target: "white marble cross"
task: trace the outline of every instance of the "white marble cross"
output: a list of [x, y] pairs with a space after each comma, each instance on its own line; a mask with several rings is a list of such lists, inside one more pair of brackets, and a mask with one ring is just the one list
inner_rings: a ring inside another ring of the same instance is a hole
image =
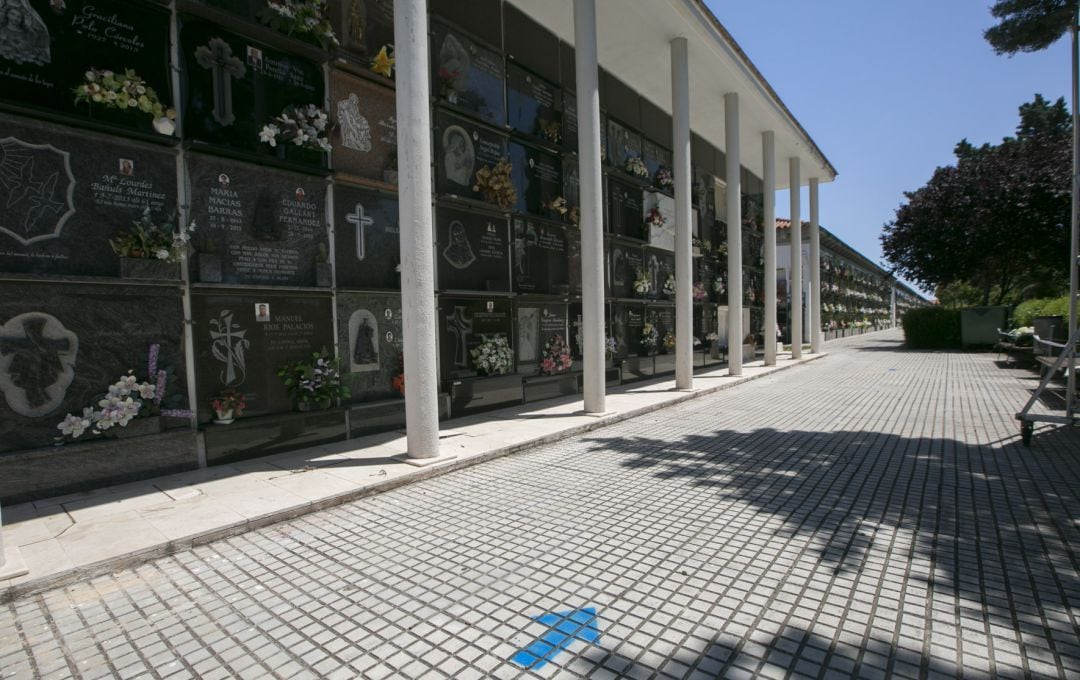
[[356, 229], [356, 256], [359, 261], [365, 260], [366, 256], [366, 228], [374, 224], [374, 219], [366, 215], [362, 204], [357, 203], [354, 212], [346, 216], [346, 221], [350, 224], [354, 225]]

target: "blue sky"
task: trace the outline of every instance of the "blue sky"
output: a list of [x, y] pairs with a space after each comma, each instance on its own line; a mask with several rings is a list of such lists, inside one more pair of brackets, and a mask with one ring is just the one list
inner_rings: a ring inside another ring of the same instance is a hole
[[[859, 0], [798, 1], [794, 0], [757, 0], [750, 2], [707, 0], [707, 4], [739, 43], [840, 173], [836, 182], [821, 187], [821, 224], [872, 259], [881, 262], [879, 237], [882, 225], [891, 219], [903, 199], [902, 191], [917, 189], [927, 181], [936, 167], [951, 163], [953, 146], [964, 137], [975, 143], [995, 142], [1015, 131], [1019, 105], [1032, 99], [1037, 91], [1048, 98], [1069, 97], [1069, 53], [1067, 36], [1044, 52], [1005, 57], [995, 55], [981, 33], [995, 23], [989, 12], [990, 0], [906, 0], [902, 2]], [[787, 216], [788, 193], [777, 195], [777, 216]], [[804, 189], [803, 216], [808, 216]]]

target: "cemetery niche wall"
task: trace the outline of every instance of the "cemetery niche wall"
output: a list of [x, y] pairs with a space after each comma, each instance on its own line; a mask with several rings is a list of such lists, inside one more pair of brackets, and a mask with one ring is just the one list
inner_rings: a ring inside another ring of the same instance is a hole
[[[224, 0], [184, 1], [179, 8], [131, 0], [14, 0], [29, 19], [33, 39], [0, 47], [0, 386], [0, 502], [197, 465], [200, 444], [210, 465], [403, 426], [404, 399], [395, 89], [392, 71], [372, 67], [393, 55], [392, 0], [331, 0], [313, 27], [292, 25], [266, 4]], [[577, 393], [582, 369], [580, 185], [573, 49], [512, 6], [495, 0], [432, 0], [431, 40], [433, 225], [442, 417]], [[638, 379], [674, 370], [663, 338], [673, 332], [673, 233], [670, 120], [627, 85], [601, 70], [601, 148], [603, 167], [608, 383]], [[151, 345], [167, 370], [168, 417], [157, 421], [152, 457], [115, 455], [131, 448], [122, 437], [79, 438], [52, 448], [58, 423], [103, 392], [128, 368], [146, 368]], [[726, 288], [723, 212], [713, 188], [723, 167], [721, 152], [694, 136], [695, 346], [708, 348]], [[278, 371], [319, 354], [340, 372], [336, 396], [314, 409], [288, 390]], [[240, 404], [227, 419], [214, 406], [224, 400]], [[115, 104], [126, 87], [139, 94], [133, 104]], [[748, 286], [764, 279], [747, 269]]]

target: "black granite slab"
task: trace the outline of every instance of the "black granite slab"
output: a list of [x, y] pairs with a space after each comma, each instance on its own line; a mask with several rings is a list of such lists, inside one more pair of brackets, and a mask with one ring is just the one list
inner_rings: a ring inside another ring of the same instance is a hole
[[509, 63], [506, 68], [507, 80], [507, 123], [514, 131], [543, 140], [549, 144], [562, 145], [562, 126], [563, 92], [558, 86], [522, 68], [514, 63]]
[[338, 317], [339, 321], [338, 340], [342, 355], [341, 365], [345, 383], [350, 388], [352, 400], [358, 402], [394, 398], [401, 396], [391, 383], [399, 373], [403, 340], [400, 295], [380, 295], [339, 292], [337, 296]]
[[643, 235], [644, 213], [643, 190], [636, 185], [612, 177], [608, 177], [608, 232], [621, 236], [642, 240]]
[[397, 195], [355, 188], [337, 184], [334, 189], [335, 221], [334, 229], [337, 288], [400, 289], [400, 274], [397, 270], [400, 263], [399, 209]]
[[[567, 341], [567, 305], [556, 303], [533, 303], [519, 302], [515, 309], [516, 338], [515, 343], [518, 372], [525, 375], [533, 375], [541, 373], [540, 364], [543, 359], [546, 344], [557, 334]], [[559, 373], [569, 372], [565, 370]]]
[[554, 218], [562, 217], [551, 209], [552, 202], [563, 195], [562, 161], [559, 157], [535, 147], [511, 141], [508, 148], [509, 156], [512, 166], [512, 179], [517, 192], [517, 202], [514, 209], [518, 212]]
[[506, 73], [502, 55], [480, 44], [461, 32], [436, 21], [432, 26], [432, 94], [453, 107], [468, 112], [493, 125], [504, 125], [506, 117], [505, 88]]
[[492, 168], [507, 155], [506, 136], [478, 123], [437, 109], [434, 116], [435, 140], [435, 192], [482, 200], [482, 194], [473, 191], [477, 171], [484, 167]]
[[619, 298], [628, 298], [643, 297], [634, 291], [634, 284], [638, 271], [644, 269], [644, 255], [641, 247], [615, 242], [610, 242], [607, 249], [608, 257], [608, 296]]
[[485, 339], [500, 336], [507, 338], [513, 347], [513, 315], [510, 301], [502, 299], [464, 298], [439, 298], [438, 310], [440, 371], [445, 380], [480, 376], [474, 366], [470, 351], [480, 345]]
[[342, 47], [340, 54], [346, 58], [367, 66], [371, 58], [378, 54], [382, 47], [393, 45], [394, 41], [393, 8], [393, 0], [328, 0], [328, 13]]
[[288, 295], [252, 291], [244, 293], [195, 295], [192, 302], [198, 405], [200, 421], [211, 419], [210, 401], [222, 390], [230, 388], [244, 392], [248, 406], [244, 416], [256, 416], [293, 411], [293, 404], [276, 372], [284, 363], [304, 359], [316, 351], [334, 348], [332, 301], [329, 297]]
[[641, 134], [615, 120], [609, 118], [607, 122], [608, 148], [609, 162], [621, 169], [630, 158], [641, 158], [643, 151]]
[[440, 206], [436, 211], [437, 255], [438, 287], [443, 290], [492, 291], [510, 291], [509, 266], [509, 228], [505, 218], [487, 215]]
[[49, 275], [120, 276], [120, 263], [108, 242], [120, 231], [128, 231], [148, 206], [153, 220], [163, 225], [176, 211], [176, 161], [173, 151], [9, 116], [0, 116], [0, 178], [0, 224], [0, 271]]
[[23, 283], [0, 286], [0, 425], [0, 452], [50, 445], [60, 433], [56, 426], [69, 413], [80, 414], [131, 368], [140, 380], [148, 379], [148, 353], [151, 344], [160, 344], [159, 369], [170, 371], [164, 404], [171, 408], [187, 408], [187, 393], [182, 345], [184, 316], [179, 291], [161, 288], [112, 285], [89, 286], [67, 284]]
[[212, 23], [198, 18], [182, 16], [180, 23], [180, 46], [184, 93], [184, 136], [193, 143], [261, 159], [269, 159], [317, 171], [326, 167], [326, 154], [318, 150], [300, 147], [290, 143], [273, 146], [260, 140], [260, 131], [288, 108], [307, 105], [324, 106], [324, 77], [322, 68], [316, 63], [227, 31]]
[[514, 292], [538, 294], [568, 294], [570, 289], [566, 230], [560, 225], [519, 216], [512, 218], [513, 232], [512, 276]]
[[320, 178], [199, 154], [189, 154], [187, 158], [187, 176], [191, 198], [190, 215], [197, 225], [193, 238], [196, 250], [195, 262], [209, 254], [220, 258], [221, 276], [217, 283], [304, 286], [317, 285], [316, 264], [329, 249], [326, 221], [326, 183]]
[[8, 0], [0, 9], [0, 100], [79, 120], [107, 125], [121, 134], [135, 132], [158, 137], [172, 137], [171, 129], [164, 135], [153, 128], [154, 117], [139, 107], [109, 108], [103, 103], [75, 103], [74, 89], [86, 82], [85, 72], [94, 68], [122, 74], [130, 70], [155, 92], [160, 102], [167, 108], [174, 105], [169, 68], [169, 10], [148, 3], [123, 0]]

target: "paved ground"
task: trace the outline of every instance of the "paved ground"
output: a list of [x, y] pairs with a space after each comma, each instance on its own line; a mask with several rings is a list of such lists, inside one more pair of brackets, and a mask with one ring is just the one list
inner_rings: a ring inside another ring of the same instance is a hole
[[[506, 458], [81, 584], [0, 606], [0, 673], [5, 677], [423, 677], [781, 677], [798, 674], [810, 677], [1079, 677], [1080, 657], [1080, 432], [1038, 431], [1032, 449], [1021, 448], [1013, 415], [1034, 383], [1026, 372], [999, 368], [988, 355], [899, 352], [895, 336], [879, 335], [829, 344], [830, 358], [523, 455]], [[568, 649], [546, 660], [539, 638], [560, 646], [552, 622], [569, 637]], [[578, 613], [560, 622], [549, 613]]]

